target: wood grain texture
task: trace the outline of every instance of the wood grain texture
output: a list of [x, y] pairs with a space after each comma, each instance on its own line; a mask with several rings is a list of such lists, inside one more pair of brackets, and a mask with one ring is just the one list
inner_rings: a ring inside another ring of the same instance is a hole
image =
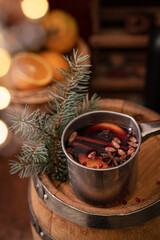
[[[138, 158], [138, 177], [137, 188], [127, 201], [127, 205], [120, 204], [113, 207], [100, 208], [89, 205], [80, 200], [73, 192], [69, 184], [70, 183], [60, 183], [56, 181], [51, 182], [49, 178], [45, 175], [42, 176], [42, 181], [49, 191], [62, 201], [80, 210], [95, 214], [108, 214], [110, 215], [131, 213], [134, 211], [140, 210], [146, 207], [160, 199], [160, 184], [157, 184], [157, 180], [160, 180], [160, 139], [158, 135], [150, 138], [141, 145], [141, 147]], [[114, 240], [136, 240], [134, 239], [143, 240], [151, 240], [160, 239], [160, 216], [149, 221], [141, 225], [127, 229], [111, 230], [91, 229], [79, 226], [59, 216], [47, 208], [43, 201], [39, 199], [32, 183], [30, 192], [31, 196], [32, 208], [40, 223], [47, 232], [57, 240], [68, 240], [81, 239], [86, 240], [90, 239], [94, 240], [98, 239], [103, 240], [107, 239]], [[160, 119], [160, 117], [157, 113], [138, 105], [121, 100], [103, 99], [105, 100], [101, 100], [102, 109], [126, 113], [135, 117], [136, 121], [144, 121]], [[35, 233], [33, 235], [35, 240], [39, 240]], [[140, 202], [137, 202], [136, 198], [140, 199]]]

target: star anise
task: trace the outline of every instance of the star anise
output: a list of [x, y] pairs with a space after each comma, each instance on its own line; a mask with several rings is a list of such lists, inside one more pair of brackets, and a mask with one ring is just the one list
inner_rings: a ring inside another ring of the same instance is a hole
[[101, 158], [102, 156], [103, 161], [106, 161], [108, 166], [111, 166], [112, 165], [116, 167], [117, 166], [123, 162], [124, 161], [122, 157], [119, 157], [115, 156], [115, 153], [112, 154], [111, 152], [107, 151], [105, 153], [101, 153]]
[[100, 138], [105, 140], [106, 141], [110, 141], [111, 140], [113, 136], [112, 137], [112, 132], [108, 129], [106, 129], [102, 128], [101, 130], [101, 127], [98, 131], [98, 135]]

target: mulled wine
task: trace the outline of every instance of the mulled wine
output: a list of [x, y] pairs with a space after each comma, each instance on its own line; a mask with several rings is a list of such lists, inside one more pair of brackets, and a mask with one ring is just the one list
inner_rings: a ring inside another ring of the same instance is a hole
[[116, 125], [116, 124], [104, 122], [102, 123], [91, 125], [73, 132], [69, 138], [66, 146], [66, 150], [69, 156], [76, 161], [81, 164], [87, 167], [94, 168], [106, 168], [117, 167], [125, 162], [134, 154], [136, 149], [138, 145], [137, 139], [134, 134], [133, 130], [130, 127], [129, 129]]

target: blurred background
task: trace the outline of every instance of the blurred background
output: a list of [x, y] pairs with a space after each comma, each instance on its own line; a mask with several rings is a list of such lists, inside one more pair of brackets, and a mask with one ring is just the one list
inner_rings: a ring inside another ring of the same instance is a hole
[[8, 131], [10, 123], [7, 117], [7, 113], [14, 107], [19, 111], [23, 109], [25, 104], [29, 104], [31, 110], [40, 107], [44, 112], [48, 91], [48, 85], [53, 85], [52, 78], [62, 81], [61, 77], [57, 73], [57, 68], [68, 68], [62, 55], [67, 55], [71, 56], [73, 48], [78, 49], [79, 53], [89, 54], [91, 57], [91, 76], [89, 88], [89, 95], [96, 93], [103, 98], [110, 98], [123, 99], [143, 105], [159, 113], [160, 109], [159, 93], [160, 85], [160, 5], [159, 1], [123, 0], [76, 0], [58, 0], [0, 0], [0, 158], [0, 179], [2, 192], [0, 196], [1, 205], [0, 226], [0, 240], [10, 239], [15, 240], [23, 239], [24, 240], [32, 239], [30, 229], [28, 212], [27, 193], [28, 179], [21, 180], [16, 176], [10, 176], [9, 171], [8, 159], [13, 158], [20, 146], [20, 140]]

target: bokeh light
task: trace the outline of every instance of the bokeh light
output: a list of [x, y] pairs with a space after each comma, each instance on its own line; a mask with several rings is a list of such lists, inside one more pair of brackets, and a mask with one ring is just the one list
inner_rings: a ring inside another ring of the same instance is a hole
[[0, 77], [4, 77], [8, 72], [11, 64], [11, 58], [8, 52], [4, 49], [0, 48]]
[[49, 4], [47, 0], [23, 0], [21, 3], [21, 7], [23, 12], [25, 16], [31, 19], [38, 19], [42, 17], [47, 13], [49, 6]]
[[0, 121], [0, 145], [1, 145], [6, 141], [8, 134], [8, 128], [6, 124], [1, 120]]
[[4, 87], [0, 87], [0, 110], [4, 109], [9, 105], [11, 98], [9, 91]]

